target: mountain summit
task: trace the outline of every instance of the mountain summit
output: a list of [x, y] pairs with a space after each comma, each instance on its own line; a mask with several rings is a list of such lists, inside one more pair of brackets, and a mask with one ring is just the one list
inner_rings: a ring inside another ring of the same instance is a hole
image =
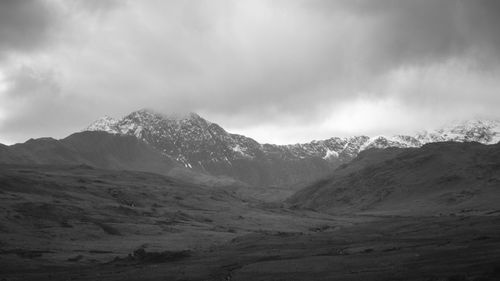
[[113, 118], [106, 115], [102, 117], [95, 121], [82, 131], [103, 131], [111, 133], [120, 133], [120, 131], [117, 125], [119, 121], [118, 120]]
[[172, 157], [187, 167], [197, 166], [204, 169], [203, 162], [228, 162], [239, 158], [256, 157], [260, 146], [256, 141], [236, 134], [230, 134], [218, 125], [204, 119], [195, 113], [168, 115], [161, 114], [148, 109], [143, 109], [131, 113], [120, 120], [115, 121], [109, 117], [105, 117], [96, 121], [85, 130], [105, 131], [116, 134], [133, 135], [153, 145], [163, 153]]

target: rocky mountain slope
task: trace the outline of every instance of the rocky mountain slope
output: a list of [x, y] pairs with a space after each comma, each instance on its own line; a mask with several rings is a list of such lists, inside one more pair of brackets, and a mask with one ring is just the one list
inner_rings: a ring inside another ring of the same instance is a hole
[[292, 205], [330, 212], [391, 212], [415, 214], [437, 214], [441, 212], [484, 212], [496, 210], [500, 196], [498, 189], [500, 185], [500, 144], [486, 145], [478, 143], [442, 142], [427, 144], [420, 148], [403, 148], [371, 149], [364, 151], [353, 161], [338, 168], [330, 178], [318, 182], [298, 192], [287, 201]]
[[419, 147], [430, 142], [455, 141], [473, 141], [489, 144], [498, 142], [500, 138], [500, 122], [476, 120], [453, 124], [447, 127], [434, 131], [423, 131], [412, 136], [404, 135], [370, 137], [366, 136], [338, 137], [301, 144], [285, 145], [263, 144], [245, 136], [229, 133], [217, 124], [208, 121], [194, 113], [183, 115], [166, 115], [144, 109], [132, 113], [119, 120], [108, 117], [104, 117], [91, 124], [85, 131], [104, 131], [114, 134], [132, 135], [143, 140], [188, 168], [197, 169], [215, 175], [226, 175], [254, 185], [269, 186], [283, 186], [310, 182], [327, 175], [335, 168], [354, 159], [361, 151], [371, 148], [403, 147]]

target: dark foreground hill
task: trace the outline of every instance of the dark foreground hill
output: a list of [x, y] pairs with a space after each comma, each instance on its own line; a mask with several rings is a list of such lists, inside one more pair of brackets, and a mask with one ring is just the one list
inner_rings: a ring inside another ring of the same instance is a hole
[[180, 165], [168, 157], [161, 154], [156, 149], [132, 136], [118, 135], [113, 135], [103, 132], [83, 132], [73, 134], [63, 139], [59, 140], [49, 138], [31, 139], [24, 143], [12, 145], [3, 149], [0, 153], [0, 163], [35, 164], [70, 165], [75, 165], [79, 164], [108, 169], [146, 171], [165, 174], [174, 168]]
[[[87, 131], [73, 134], [63, 139], [58, 140], [51, 138], [30, 139], [26, 142], [9, 146], [0, 145], [0, 164], [43, 165], [87, 165], [95, 168], [115, 170], [144, 171], [169, 176], [189, 182], [207, 186], [227, 187], [250, 196], [266, 196], [266, 190], [259, 188], [251, 188], [246, 184], [225, 176], [213, 176], [198, 170], [188, 169], [179, 163], [147, 143], [133, 136], [112, 134], [98, 131]], [[272, 194], [290, 194], [280, 190], [268, 190]]]
[[374, 149], [363, 152], [353, 161], [337, 169], [330, 178], [318, 182], [300, 191], [287, 201], [296, 206], [331, 212], [375, 212], [405, 214], [432, 214], [461, 212], [466, 213], [485, 212], [497, 210], [500, 199], [500, 144], [492, 145], [484, 145], [477, 143], [464, 143], [447, 142], [426, 144], [421, 148], [393, 148], [381, 150]]

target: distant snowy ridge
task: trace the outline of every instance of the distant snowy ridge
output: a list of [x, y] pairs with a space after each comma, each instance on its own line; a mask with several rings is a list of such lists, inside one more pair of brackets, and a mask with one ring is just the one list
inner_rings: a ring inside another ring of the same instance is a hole
[[[431, 142], [456, 141], [474, 141], [486, 144], [492, 144], [500, 141], [500, 122], [489, 120], [471, 120], [463, 122], [456, 122], [437, 130], [419, 132], [412, 136], [408, 135], [380, 136], [373, 137], [361, 136], [346, 137], [342, 138], [334, 137], [329, 139], [300, 144], [288, 145], [275, 145], [271, 144], [259, 145], [264, 153], [279, 150], [293, 157], [302, 158], [315, 156], [325, 159], [341, 157], [343, 155], [349, 158], [368, 148], [405, 147], [418, 147]], [[208, 127], [213, 124], [194, 113], [182, 115], [163, 115], [147, 110], [139, 110], [119, 120], [106, 116], [96, 120], [83, 131], [105, 131], [111, 133], [133, 135], [151, 143], [158, 143], [160, 139], [172, 141], [176, 139], [186, 142], [194, 140], [201, 141], [205, 140], [210, 141], [214, 136]], [[242, 136], [235, 138], [218, 126], [218, 132], [227, 145], [229, 150], [242, 157], [254, 157], [253, 153], [246, 152], [256, 148], [254, 142], [250, 148], [246, 143], [249, 139]], [[184, 162], [187, 158], [182, 155], [174, 155]], [[143, 137], [142, 134], [145, 129], [150, 137]], [[218, 161], [228, 161], [225, 156]], [[189, 162], [184, 163], [187, 167]], [[180, 147], [184, 146], [179, 142]]]
[[469, 142], [473, 141], [485, 144], [492, 144], [500, 142], [500, 122], [489, 120], [471, 120], [463, 122], [456, 122], [437, 130], [420, 132], [412, 136], [408, 135], [380, 136], [373, 137], [361, 136], [348, 137], [342, 138], [336, 137], [324, 140], [301, 144], [290, 145], [286, 146], [296, 157], [305, 157], [309, 155], [314, 155], [328, 159], [332, 156], [334, 151], [339, 156], [343, 156], [347, 158], [355, 157], [360, 152], [366, 149], [373, 148], [377, 148], [398, 147], [402, 148], [413, 147], [419, 147], [427, 143], [449, 141], [462, 142], [466, 141]]

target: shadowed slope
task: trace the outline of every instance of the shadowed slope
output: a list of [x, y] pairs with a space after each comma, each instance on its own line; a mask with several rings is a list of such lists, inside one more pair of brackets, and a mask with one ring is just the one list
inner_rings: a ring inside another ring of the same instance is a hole
[[168, 157], [163, 155], [149, 145], [132, 136], [128, 136], [114, 135], [103, 132], [83, 132], [73, 134], [64, 139], [56, 140], [51, 138], [31, 139], [22, 144], [16, 144], [9, 147], [0, 152], [0, 163], [6, 163], [29, 164], [83, 164], [101, 168], [112, 169], [122, 169], [154, 172], [165, 174], [173, 168], [179, 165]]
[[396, 148], [381, 150], [374, 149], [363, 152], [355, 160], [337, 169], [330, 178], [319, 182], [300, 191], [290, 198], [288, 202], [297, 206], [332, 212], [344, 211], [368, 211], [408, 213], [462, 212], [491, 211], [497, 207], [500, 196], [500, 145], [484, 145], [477, 143], [432, 143], [419, 148], [403, 149]]
[[226, 176], [213, 176], [203, 171], [187, 168], [155, 148], [148, 143], [139, 139], [134, 136], [113, 134], [100, 131], [85, 131], [87, 132], [76, 133], [60, 140], [49, 138], [31, 139], [24, 143], [10, 146], [0, 146], [0, 164], [74, 165], [87, 165], [97, 168], [116, 170], [126, 170], [150, 172], [174, 177], [191, 183], [231, 190], [245, 196], [250, 196], [273, 201], [275, 197], [284, 198], [290, 195], [290, 191], [284, 190], [265, 189], [258, 187], [252, 187], [247, 184]]

